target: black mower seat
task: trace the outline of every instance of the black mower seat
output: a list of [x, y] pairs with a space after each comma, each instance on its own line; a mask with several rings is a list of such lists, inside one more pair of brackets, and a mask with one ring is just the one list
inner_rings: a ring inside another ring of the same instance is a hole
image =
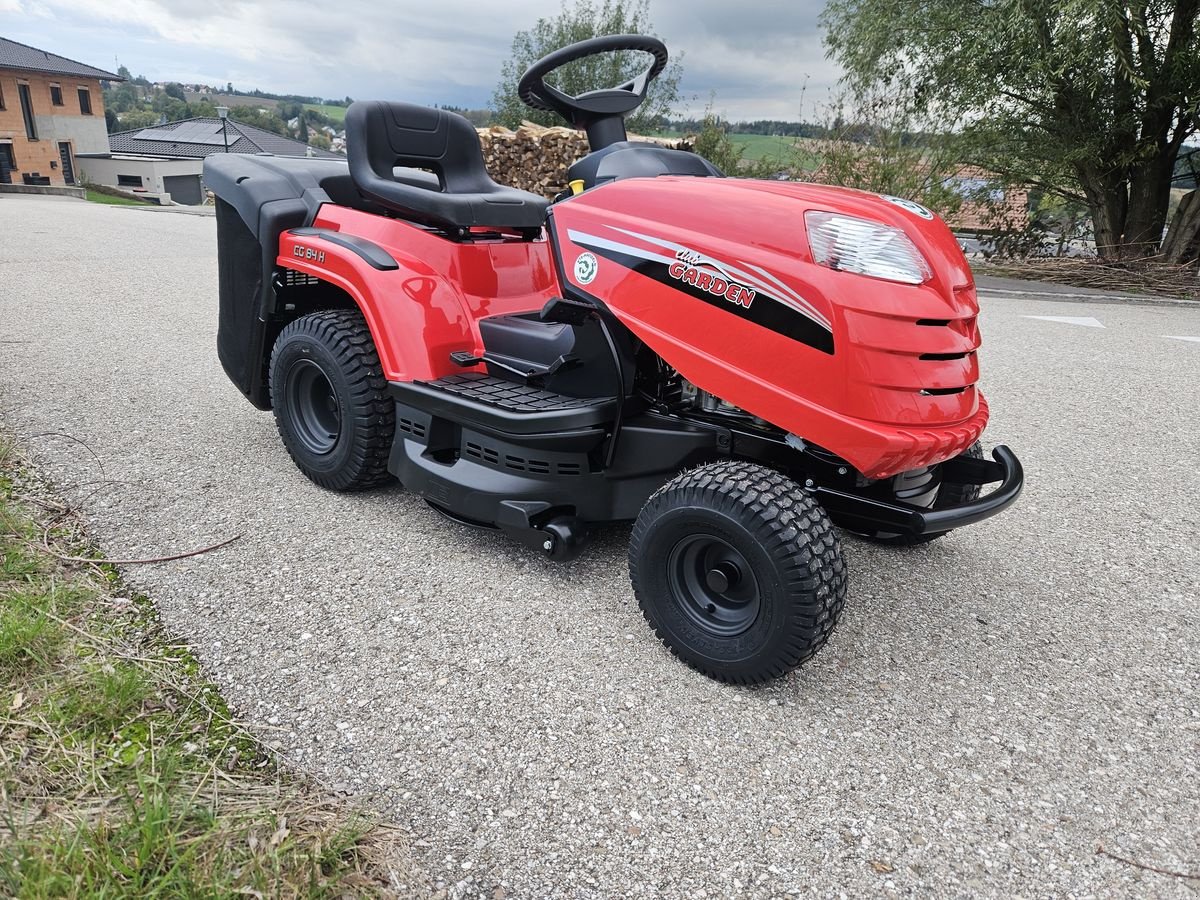
[[[345, 120], [350, 173], [361, 195], [405, 218], [444, 228], [499, 227], [525, 230], [540, 228], [545, 222], [548, 201], [538, 195], [494, 183], [486, 171], [477, 131], [468, 120], [454, 113], [402, 102], [360, 101], [349, 106]], [[438, 186], [422, 187], [417, 179], [396, 180], [397, 166], [431, 170], [437, 177]]]
[[440, 417], [481, 426], [497, 431], [513, 434], [534, 434], [578, 430], [611, 422], [616, 415], [616, 397], [588, 398], [570, 397], [537, 387], [474, 372], [448, 376], [430, 382], [391, 383], [391, 392], [396, 399]]

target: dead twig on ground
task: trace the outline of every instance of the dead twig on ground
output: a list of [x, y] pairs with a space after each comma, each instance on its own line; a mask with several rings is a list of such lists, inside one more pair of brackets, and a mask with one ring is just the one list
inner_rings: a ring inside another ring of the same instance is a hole
[[1171, 265], [1153, 257], [1139, 260], [1111, 261], [1101, 259], [1054, 257], [1022, 259], [995, 259], [976, 262], [973, 267], [980, 274], [1040, 281], [1118, 293], [1162, 295], [1187, 299], [1200, 299], [1200, 272], [1195, 264]]
[[1144, 863], [1110, 852], [1101, 845], [1097, 845], [1096, 854], [1144, 870], [1167, 876], [1189, 880], [1200, 880], [1200, 873], [1189, 873], [1170, 870]]
[[155, 557], [131, 559], [94, 558], [61, 554], [48, 547], [44, 547], [47, 551], [61, 561], [88, 564], [134, 565], [163, 563], [192, 557], [204, 554], [226, 546], [240, 539], [244, 535], [240, 533], [227, 539], [208, 546], [181, 553]]

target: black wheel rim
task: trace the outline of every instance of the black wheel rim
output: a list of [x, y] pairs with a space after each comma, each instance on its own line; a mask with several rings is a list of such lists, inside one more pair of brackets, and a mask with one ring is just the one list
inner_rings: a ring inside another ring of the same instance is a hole
[[746, 558], [725, 539], [710, 535], [696, 534], [680, 540], [671, 551], [668, 560], [668, 578], [673, 600], [685, 616], [699, 628], [715, 636], [729, 637], [742, 633], [751, 627], [759, 615], [761, 600], [759, 584]]
[[323, 370], [312, 360], [300, 360], [294, 364], [288, 378], [287, 397], [296, 436], [305, 449], [314, 454], [323, 455], [332, 451], [337, 442], [341, 427], [341, 414], [339, 405], [330, 380]]

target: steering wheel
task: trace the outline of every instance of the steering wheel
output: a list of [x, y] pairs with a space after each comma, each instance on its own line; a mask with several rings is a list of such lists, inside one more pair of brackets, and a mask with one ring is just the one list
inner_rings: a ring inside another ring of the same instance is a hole
[[[642, 103], [649, 85], [664, 69], [668, 60], [667, 47], [655, 37], [627, 34], [597, 37], [574, 43], [551, 53], [534, 63], [524, 74], [518, 83], [518, 95], [525, 104], [535, 109], [552, 111], [563, 117], [574, 127], [587, 129], [591, 137], [590, 125], [603, 120], [622, 117]], [[577, 96], [571, 96], [546, 83], [545, 77], [567, 63], [587, 57], [620, 50], [642, 51], [653, 55], [654, 60], [644, 72], [624, 83], [609, 88], [589, 91]]]

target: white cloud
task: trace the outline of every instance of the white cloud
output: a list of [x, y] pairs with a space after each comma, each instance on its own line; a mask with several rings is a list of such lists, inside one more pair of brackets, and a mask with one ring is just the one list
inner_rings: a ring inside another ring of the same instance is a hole
[[[19, 36], [12, 33], [10, 18], [6, 34], [44, 49], [106, 68], [116, 56], [135, 73], [153, 78], [224, 83], [231, 80], [237, 87], [328, 96], [385, 97], [418, 101], [481, 105], [489, 100], [514, 33], [561, 9], [559, 0], [513, 0], [504, 4], [454, 0], [423, 4], [346, 0], [332, 6], [327, 0], [0, 0], [0, 9], [23, 10], [26, 18], [36, 5], [43, 18], [29, 20]], [[717, 108], [734, 117], [797, 118], [803, 85], [821, 95], [838, 74], [823, 58], [816, 22], [821, 0], [761, 3], [748, 10], [722, 0], [656, 0], [651, 7], [655, 28], [675, 54], [684, 53], [683, 87], [697, 113], [715, 91]]]

